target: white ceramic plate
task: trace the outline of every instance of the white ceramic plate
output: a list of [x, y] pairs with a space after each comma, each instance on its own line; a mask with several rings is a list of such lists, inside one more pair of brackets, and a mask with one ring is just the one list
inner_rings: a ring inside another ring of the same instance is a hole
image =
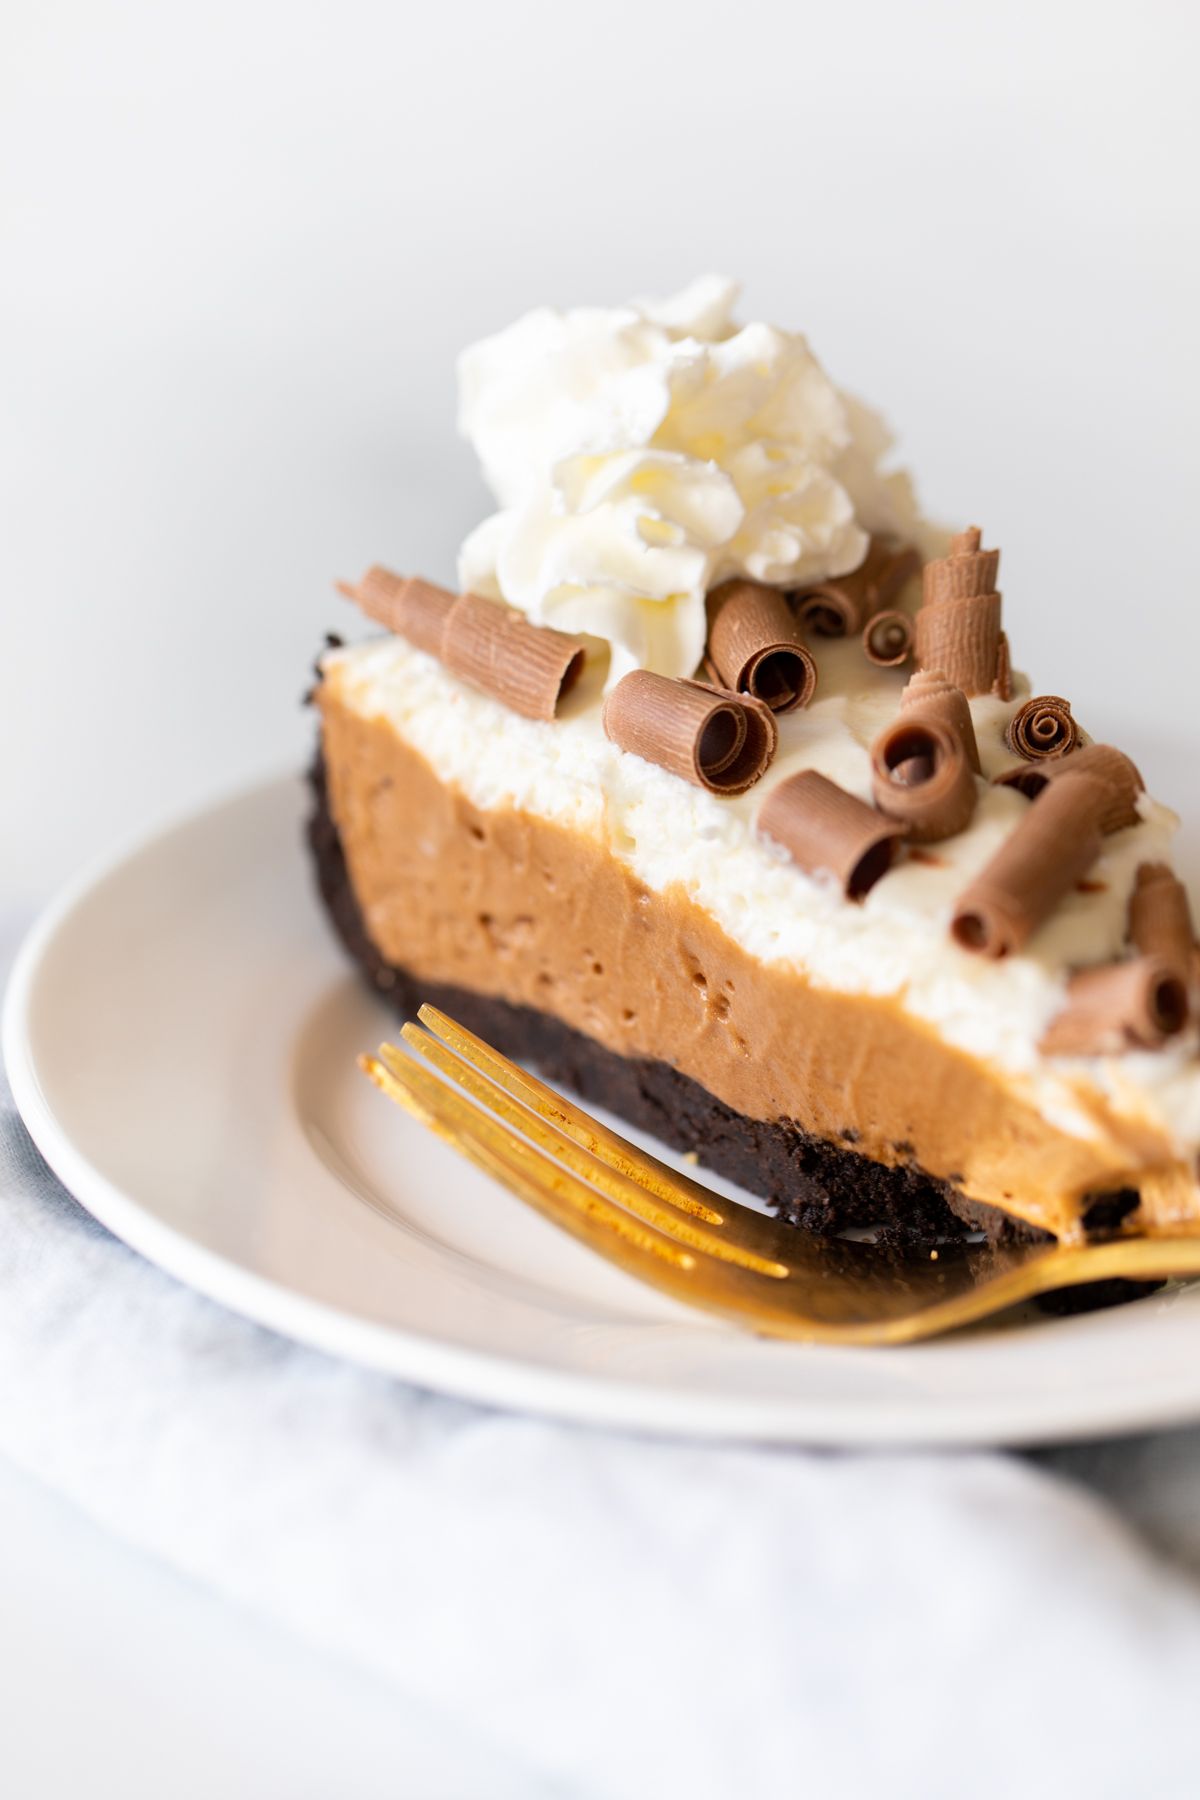
[[1147, 1426], [1200, 1417], [1200, 1285], [1177, 1289], [1113, 1310], [1062, 1321], [1030, 1316], [906, 1350], [839, 1350], [762, 1341], [677, 1306], [599, 1261], [473, 1170], [385, 1101], [355, 1069], [355, 1055], [395, 1029], [385, 1009], [358, 986], [317, 907], [301, 840], [303, 799], [298, 782], [275, 781], [187, 820], [82, 879], [48, 912], [23, 949], [8, 993], [4, 1051], [16, 1100], [43, 1154], [82, 1203], [116, 1234], [174, 1275], [237, 1311], [320, 1348], [455, 1395], [582, 1420], [668, 1432], [838, 1444], [1027, 1442]]

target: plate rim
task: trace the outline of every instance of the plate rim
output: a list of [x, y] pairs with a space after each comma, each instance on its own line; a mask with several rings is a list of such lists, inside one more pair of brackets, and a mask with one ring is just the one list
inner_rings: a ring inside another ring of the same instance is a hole
[[[1074, 1396], [1064, 1408], [1050, 1397], [1032, 1417], [1028, 1400], [982, 1402], [961, 1398], [932, 1401], [929, 1430], [913, 1425], [913, 1400], [898, 1408], [879, 1401], [840, 1401], [804, 1393], [765, 1395], [755, 1403], [740, 1395], [691, 1393], [673, 1386], [551, 1367], [501, 1351], [484, 1351], [399, 1325], [377, 1323], [296, 1290], [196, 1241], [119, 1187], [76, 1145], [43, 1090], [29, 1032], [38, 978], [53, 957], [60, 934], [97, 888], [145, 852], [249, 800], [298, 806], [302, 778], [292, 769], [219, 790], [212, 797], [131, 835], [89, 863], [60, 887], [29, 925], [11, 966], [0, 1022], [0, 1045], [15, 1105], [42, 1157], [80, 1205], [123, 1243], [174, 1279], [228, 1310], [309, 1348], [467, 1402], [552, 1417], [568, 1423], [680, 1438], [852, 1448], [1028, 1446], [1119, 1435], [1193, 1422], [1200, 1417], [1200, 1377], [1176, 1384], [1166, 1379], [1149, 1394], [1127, 1389], [1113, 1396], [1097, 1390], [1087, 1407]], [[937, 1354], [944, 1340], [918, 1349]], [[798, 1347], [820, 1356], [825, 1346]]]

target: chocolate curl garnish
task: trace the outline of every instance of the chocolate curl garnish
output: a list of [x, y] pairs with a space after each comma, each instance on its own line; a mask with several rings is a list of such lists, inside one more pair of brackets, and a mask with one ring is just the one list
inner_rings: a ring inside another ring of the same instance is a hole
[[992, 690], [993, 694], [1004, 702], [1008, 702], [1012, 695], [1012, 679], [1010, 645], [1006, 632], [1001, 631], [999, 639], [996, 672]]
[[911, 653], [913, 641], [913, 624], [908, 615], [895, 610], [884, 610], [877, 613], [868, 621], [862, 636], [863, 648], [868, 660], [878, 667], [896, 667], [907, 661]]
[[916, 659], [922, 668], [939, 670], [967, 695], [988, 693], [994, 684], [999, 652], [1001, 605], [998, 593], [950, 599], [933, 606], [922, 606], [915, 618]]
[[673, 679], [639, 669], [622, 677], [605, 702], [603, 721], [606, 733], [619, 747], [709, 791], [731, 796], [745, 791], [762, 777], [775, 752], [779, 736], [770, 709], [758, 700], [693, 681]]
[[829, 638], [861, 633], [867, 619], [890, 606], [904, 585], [920, 568], [920, 560], [916, 551], [886, 537], [872, 537], [863, 563], [854, 571], [801, 591], [796, 595], [797, 617], [802, 627]]
[[947, 557], [927, 562], [922, 573], [922, 598], [925, 605], [941, 604], [952, 599], [977, 597], [991, 594], [996, 591], [1000, 553], [998, 549], [984, 551], [981, 547], [981, 532], [979, 527], [971, 527], [952, 538]]
[[357, 604], [364, 613], [390, 631], [402, 636], [416, 647], [440, 657], [445, 620], [456, 603], [456, 595], [419, 578], [399, 576], [379, 565], [371, 567], [358, 584], [337, 582], [338, 591]]
[[585, 653], [581, 640], [549, 628], [531, 624], [522, 614], [498, 602], [470, 593], [460, 596], [445, 619], [441, 649], [442, 660], [450, 671], [527, 718], [552, 721], [560, 700], [582, 672]]
[[1080, 971], [1069, 979], [1067, 1005], [1051, 1022], [1039, 1045], [1048, 1054], [1077, 1055], [1117, 1054], [1131, 1048], [1156, 1049], [1186, 1025], [1189, 1013], [1187, 985], [1177, 969], [1164, 958], [1147, 954], [1128, 961]]
[[815, 661], [800, 637], [791, 608], [780, 590], [747, 580], [736, 580], [724, 584], [709, 595], [708, 661], [722, 687], [757, 698], [777, 713], [784, 713], [809, 705], [816, 687], [817, 673]]
[[1077, 746], [1079, 735], [1078, 727], [1072, 716], [1069, 702], [1059, 697], [1048, 695], [1032, 698], [1023, 704], [1010, 720], [1005, 733], [1005, 743], [1013, 753], [1032, 761], [1059, 754], [1066, 755]]
[[1156, 956], [1166, 962], [1190, 984], [1195, 970], [1195, 933], [1187, 891], [1184, 885], [1167, 865], [1162, 863], [1144, 863], [1138, 867], [1135, 887], [1129, 902], [1129, 937], [1138, 952], [1145, 956]]
[[992, 859], [958, 899], [952, 923], [952, 934], [961, 947], [993, 959], [1018, 951], [1094, 863], [1101, 850], [1100, 820], [1110, 798], [1105, 784], [1092, 774], [1072, 773], [1048, 784]]
[[816, 771], [805, 770], [783, 781], [771, 791], [758, 816], [759, 830], [783, 846], [793, 861], [809, 874], [832, 874], [848, 898], [860, 900], [893, 864], [905, 825], [887, 818]]
[[940, 670], [947, 679], [968, 695], [990, 692], [996, 680], [1000, 658], [1001, 598], [995, 588], [1000, 552], [982, 550], [980, 529], [973, 527], [952, 539], [949, 556], [924, 565], [923, 576], [923, 604], [915, 620], [916, 656], [922, 668]]
[[875, 740], [871, 748], [873, 791], [878, 809], [907, 825], [910, 840], [919, 843], [938, 841], [957, 834], [969, 824], [979, 797], [976, 781], [962, 739], [945, 725], [917, 714], [917, 709], [905, 709]]
[[981, 765], [970, 707], [963, 691], [949, 682], [936, 670], [920, 670], [911, 676], [902, 693], [900, 703], [902, 711], [930, 722], [943, 725], [956, 734], [963, 744], [970, 767], [975, 774], [981, 773]]
[[505, 605], [471, 594], [459, 596], [416, 577], [403, 578], [375, 565], [357, 585], [339, 582], [338, 589], [372, 618], [422, 650], [439, 657], [450, 671], [528, 718], [553, 720], [558, 703], [582, 671], [585, 653], [581, 640], [532, 623]]
[[1145, 786], [1139, 772], [1129, 757], [1112, 746], [1093, 744], [1071, 753], [1017, 766], [995, 777], [993, 784], [1014, 787], [1031, 799], [1036, 799], [1048, 786], [1069, 774], [1084, 773], [1099, 780], [1105, 787], [1107, 798], [1099, 828], [1106, 835], [1139, 822], [1137, 799]]

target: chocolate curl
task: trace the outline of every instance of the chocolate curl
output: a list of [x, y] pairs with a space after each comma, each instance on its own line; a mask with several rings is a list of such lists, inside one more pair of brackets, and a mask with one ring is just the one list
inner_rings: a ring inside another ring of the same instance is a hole
[[1031, 799], [1036, 799], [1050, 784], [1072, 773], [1084, 773], [1099, 780], [1106, 788], [1106, 805], [1100, 819], [1100, 829], [1106, 835], [1138, 822], [1137, 798], [1144, 786], [1140, 773], [1129, 758], [1113, 746], [1093, 744], [1069, 753], [1018, 766], [995, 777], [993, 784], [1014, 787]]
[[440, 657], [445, 620], [456, 603], [456, 595], [416, 577], [403, 578], [378, 565], [370, 568], [357, 585], [338, 581], [338, 591], [356, 603], [365, 614], [390, 631], [402, 636], [416, 647]]
[[582, 672], [585, 652], [580, 640], [550, 628], [532, 625], [522, 614], [498, 602], [470, 593], [459, 596], [445, 619], [441, 647], [442, 660], [451, 672], [529, 719], [553, 720], [560, 700]]
[[971, 527], [952, 538], [947, 557], [927, 562], [922, 573], [922, 598], [925, 605], [941, 604], [952, 599], [983, 596], [996, 592], [1000, 553], [998, 549], [987, 551], [981, 550], [981, 528]]
[[813, 657], [801, 639], [790, 607], [780, 590], [747, 580], [735, 580], [722, 585], [709, 596], [708, 660], [722, 688], [751, 695], [777, 713], [784, 713], [809, 705], [816, 687], [817, 671]]
[[1031, 698], [1020, 707], [1009, 722], [1005, 734], [1005, 743], [1013, 753], [1032, 761], [1059, 754], [1067, 755], [1077, 746], [1079, 735], [1078, 727], [1072, 716], [1069, 702], [1059, 697], [1049, 695]]
[[1100, 820], [1109, 801], [1109, 792], [1102, 780], [1086, 773], [1070, 773], [1046, 787], [992, 859], [958, 899], [952, 923], [952, 934], [962, 948], [995, 959], [1020, 950], [1041, 924], [1094, 863], [1101, 850]]
[[936, 724], [942, 724], [956, 734], [963, 744], [970, 767], [975, 774], [981, 773], [981, 765], [970, 707], [963, 691], [949, 682], [936, 670], [919, 670], [911, 676], [902, 693], [900, 703], [902, 711]]
[[832, 874], [848, 898], [860, 900], [893, 864], [905, 826], [887, 818], [814, 770], [805, 770], [786, 779], [772, 790], [758, 816], [758, 830], [782, 845], [794, 862], [811, 875]]
[[1077, 1055], [1117, 1054], [1130, 1048], [1156, 1049], [1185, 1026], [1190, 1012], [1186, 982], [1167, 959], [1147, 954], [1133, 960], [1080, 971], [1069, 979], [1067, 1005], [1051, 1022], [1039, 1045], [1048, 1054]]
[[994, 586], [998, 575], [999, 551], [982, 551], [980, 529], [973, 527], [952, 539], [949, 556], [926, 564], [923, 573], [923, 604], [915, 619], [916, 657], [922, 668], [941, 670], [947, 679], [969, 695], [989, 692], [996, 680], [1000, 661], [1001, 599]]
[[1195, 970], [1195, 935], [1187, 889], [1170, 868], [1164, 863], [1144, 863], [1138, 867], [1135, 887], [1129, 902], [1129, 938], [1142, 956], [1155, 956], [1166, 962], [1190, 984]]
[[1001, 631], [998, 648], [996, 673], [992, 690], [993, 694], [1004, 702], [1008, 702], [1012, 696], [1012, 679], [1010, 645], [1006, 632]]
[[863, 564], [849, 574], [833, 578], [796, 594], [797, 618], [802, 626], [822, 636], [836, 637], [860, 634], [867, 619], [876, 613], [887, 609], [905, 584], [920, 568], [920, 560], [916, 551], [885, 537], [872, 537]]
[[962, 738], [945, 725], [915, 714], [912, 708], [903, 711], [875, 740], [871, 748], [873, 789], [876, 805], [883, 813], [906, 824], [910, 840], [917, 843], [935, 842], [957, 834], [971, 821], [979, 794]]
[[915, 621], [916, 658], [922, 668], [939, 670], [967, 695], [987, 693], [994, 683], [999, 654], [1001, 603], [999, 593], [949, 599], [918, 610]]
[[585, 651], [581, 641], [552, 629], [534, 625], [513, 609], [473, 594], [459, 596], [416, 577], [402, 578], [380, 566], [373, 566], [357, 585], [337, 582], [338, 590], [357, 604], [370, 617], [419, 648], [438, 657], [454, 673], [524, 716], [536, 719], [554, 719], [558, 703], [583, 670]]
[[772, 760], [779, 739], [773, 716], [765, 703], [697, 682], [670, 678], [639, 669], [622, 677], [605, 702], [603, 722], [606, 733], [619, 747], [712, 792], [729, 795], [744, 792], [760, 778]]
[[896, 667], [907, 661], [911, 653], [913, 640], [913, 621], [904, 613], [894, 610], [883, 610], [875, 614], [868, 622], [862, 634], [863, 649], [867, 657], [876, 667]]

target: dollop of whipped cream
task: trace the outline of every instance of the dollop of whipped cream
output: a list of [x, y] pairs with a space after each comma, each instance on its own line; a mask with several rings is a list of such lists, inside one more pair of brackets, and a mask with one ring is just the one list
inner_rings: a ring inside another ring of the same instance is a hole
[[875, 413], [834, 386], [801, 336], [760, 322], [739, 326], [732, 319], [738, 284], [709, 275], [665, 302], [644, 301], [613, 309], [536, 310], [463, 352], [459, 364], [459, 427], [473, 444], [500, 508], [468, 537], [458, 559], [461, 587], [505, 600], [540, 623], [606, 640], [611, 650], [609, 684], [637, 666], [673, 676], [691, 676], [705, 651], [705, 592], [737, 574], [791, 589], [850, 572], [862, 562], [871, 532], [893, 532], [926, 547], [930, 533], [919, 521], [907, 476], [882, 471], [892, 438]]

